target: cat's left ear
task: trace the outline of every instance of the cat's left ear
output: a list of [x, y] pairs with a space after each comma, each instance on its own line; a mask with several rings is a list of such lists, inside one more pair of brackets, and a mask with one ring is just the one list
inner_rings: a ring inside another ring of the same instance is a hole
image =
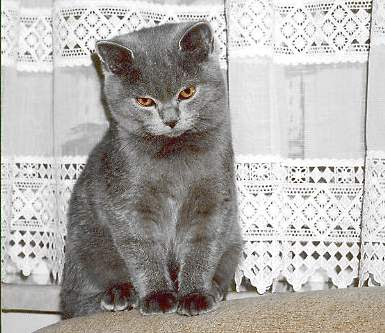
[[179, 49], [184, 52], [186, 52], [198, 60], [201, 61], [205, 60], [214, 50], [214, 38], [213, 33], [211, 27], [209, 23], [205, 21], [201, 21], [191, 25], [187, 29], [183, 34], [179, 42]]
[[130, 72], [133, 62], [134, 56], [132, 51], [124, 46], [112, 41], [104, 40], [100, 40], [102, 41], [97, 41], [95, 46], [96, 52], [108, 71], [118, 75], [122, 75], [127, 74]]

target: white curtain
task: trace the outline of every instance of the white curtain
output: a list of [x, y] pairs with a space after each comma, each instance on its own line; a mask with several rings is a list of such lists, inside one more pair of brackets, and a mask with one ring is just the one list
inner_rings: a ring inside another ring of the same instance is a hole
[[373, 284], [385, 286], [385, 0], [302, 0], [221, 0], [209, 1], [185, 0], [142, 2], [126, 0], [2, 0], [2, 129], [2, 282], [15, 282], [25, 278], [32, 283], [59, 283], [63, 263], [67, 203], [73, 186], [83, 167], [89, 152], [100, 138], [107, 125], [100, 97], [100, 83], [90, 57], [96, 40], [163, 23], [206, 19], [212, 24], [220, 49], [220, 64], [227, 73], [236, 163], [236, 176], [241, 223], [245, 242], [243, 258], [235, 277], [237, 290], [253, 287], [260, 293], [271, 291], [319, 289]]

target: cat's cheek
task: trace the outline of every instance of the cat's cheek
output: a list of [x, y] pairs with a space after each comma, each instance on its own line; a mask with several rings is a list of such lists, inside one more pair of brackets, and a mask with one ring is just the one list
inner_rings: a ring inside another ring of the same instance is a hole
[[117, 112], [112, 113], [112, 115], [115, 120], [119, 125], [122, 128], [129, 132], [135, 132], [140, 131], [143, 125], [143, 120], [142, 120], [140, 115], [134, 114], [136, 113], [132, 111], [125, 108]]

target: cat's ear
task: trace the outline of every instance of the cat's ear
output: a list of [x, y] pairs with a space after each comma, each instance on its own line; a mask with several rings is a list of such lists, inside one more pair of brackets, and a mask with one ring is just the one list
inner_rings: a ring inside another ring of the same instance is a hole
[[188, 53], [195, 58], [200, 61], [204, 60], [213, 52], [214, 48], [214, 40], [213, 33], [211, 27], [209, 23], [205, 21], [201, 21], [191, 25], [187, 29], [183, 34], [179, 42], [179, 49], [184, 52]]
[[118, 75], [122, 75], [130, 73], [134, 57], [132, 50], [129, 49], [115, 42], [102, 40], [96, 42], [96, 52], [104, 65], [106, 70]]

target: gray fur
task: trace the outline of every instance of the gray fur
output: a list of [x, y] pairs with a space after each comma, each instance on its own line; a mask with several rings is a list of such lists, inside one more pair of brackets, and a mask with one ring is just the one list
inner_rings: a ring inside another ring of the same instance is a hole
[[[196, 23], [168, 24], [120, 36], [108, 41], [97, 42], [97, 52], [103, 63], [104, 83], [104, 96], [109, 112], [110, 126], [103, 138], [90, 155], [85, 168], [75, 186], [70, 202], [66, 254], [61, 294], [63, 311], [65, 318], [106, 310], [120, 310], [138, 306], [143, 314], [174, 311], [186, 315], [194, 315], [210, 311], [224, 297], [238, 262], [242, 244], [237, 217], [237, 208], [233, 164], [233, 155], [225, 83], [213, 45], [213, 37], [209, 25], [204, 22]], [[196, 85], [196, 94], [189, 100], [177, 101], [178, 93], [189, 85]], [[149, 96], [157, 101], [157, 107], [143, 108], [134, 101], [137, 96]], [[172, 130], [166, 123], [171, 119], [178, 122]], [[172, 275], [177, 272], [177, 281]]]

